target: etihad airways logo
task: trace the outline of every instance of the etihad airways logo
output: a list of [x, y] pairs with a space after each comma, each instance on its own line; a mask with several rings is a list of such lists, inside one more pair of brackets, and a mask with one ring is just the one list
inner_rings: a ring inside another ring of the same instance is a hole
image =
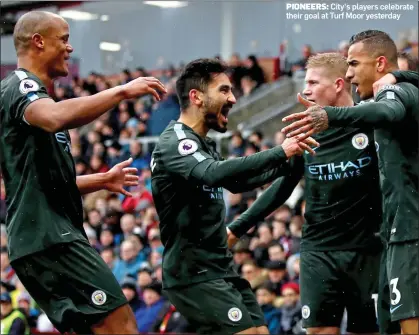
[[318, 177], [318, 180], [330, 181], [359, 176], [362, 174], [362, 169], [366, 167], [371, 164], [372, 158], [368, 156], [352, 161], [342, 161], [338, 163], [329, 163], [325, 164], [313, 165], [308, 166], [308, 172], [312, 175]]

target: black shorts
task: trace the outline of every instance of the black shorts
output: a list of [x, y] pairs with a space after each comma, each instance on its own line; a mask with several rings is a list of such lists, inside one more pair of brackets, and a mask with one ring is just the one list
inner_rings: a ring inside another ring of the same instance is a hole
[[355, 333], [373, 333], [378, 331], [375, 304], [376, 294], [378, 290], [378, 281], [381, 250], [368, 251], [356, 250], [352, 251], [307, 251], [301, 252], [300, 265], [300, 282], [303, 324], [304, 328], [317, 327], [336, 327], [340, 328], [345, 307], [347, 311], [347, 331]]
[[20, 280], [29, 293], [48, 317], [53, 324], [61, 333], [70, 332], [75, 332], [79, 334], [91, 334], [91, 327], [105, 318], [110, 312], [127, 303], [126, 299], [114, 275], [96, 250], [86, 240], [78, 240], [68, 243], [58, 244], [40, 252], [15, 260], [11, 264]]
[[390, 304], [390, 297], [389, 282], [387, 274], [387, 253], [384, 251], [381, 258], [380, 265], [379, 285], [377, 305], [377, 315], [378, 319], [379, 331], [381, 335], [396, 334], [400, 334], [401, 332], [400, 326], [399, 322], [391, 321]]
[[389, 243], [387, 250], [387, 271], [390, 294], [390, 312], [392, 321], [399, 321], [411, 318], [415, 318], [419, 317], [419, 272], [418, 268], [419, 250], [419, 240], [403, 242]]
[[203, 282], [183, 287], [170, 288], [165, 290], [166, 295], [179, 312], [185, 317], [192, 326], [196, 327], [199, 334], [233, 334], [254, 327], [258, 327], [266, 325], [264, 315], [248, 282], [241, 278], [227, 278]]

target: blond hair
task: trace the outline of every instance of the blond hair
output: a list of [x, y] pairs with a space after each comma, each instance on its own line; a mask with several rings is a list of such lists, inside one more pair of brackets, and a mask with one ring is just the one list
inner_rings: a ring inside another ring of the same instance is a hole
[[345, 83], [345, 87], [350, 93], [351, 87], [350, 82], [346, 78], [346, 73], [348, 69], [347, 61], [345, 57], [338, 53], [319, 53], [309, 57], [306, 65], [306, 69], [319, 68], [323, 68], [329, 78], [334, 80], [338, 78], [344, 79]]

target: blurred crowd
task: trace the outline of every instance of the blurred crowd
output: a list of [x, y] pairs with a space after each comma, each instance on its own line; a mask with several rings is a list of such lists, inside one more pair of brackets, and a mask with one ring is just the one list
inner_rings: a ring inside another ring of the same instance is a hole
[[[172, 67], [161, 72], [160, 78], [169, 92], [157, 103], [149, 97], [124, 101], [87, 127], [70, 131], [71, 140], [77, 175], [105, 172], [129, 157], [133, 158], [132, 166], [138, 168], [141, 184], [130, 189], [133, 198], [101, 191], [84, 196], [84, 227], [91, 245], [96, 248], [117, 279], [135, 314], [140, 332], [168, 333], [173, 332], [191, 333], [195, 331], [170, 303], [162, 291], [162, 256], [164, 248], [160, 239], [159, 222], [151, 192], [151, 173], [149, 168], [152, 145], [144, 147], [137, 139], [158, 136], [172, 119], [177, 119], [179, 115], [179, 106], [175, 91], [175, 81], [179, 70]], [[271, 334], [304, 334], [301, 324], [301, 313], [299, 281], [299, 252], [305, 205], [303, 197], [304, 185], [303, 179], [286, 202], [262, 222], [255, 222], [255, 227], [249, 231], [232, 250], [237, 271], [244, 278], [248, 280], [264, 313]], [[7, 249], [6, 227], [1, 223], [1, 318], [18, 309], [25, 317], [30, 327], [39, 332], [52, 332], [56, 330], [26, 291], [10, 266]], [[145, 69], [139, 67], [133, 71], [125, 70], [116, 76], [106, 77], [93, 72], [86, 78], [72, 78], [70, 85], [57, 84], [52, 93], [57, 101], [70, 98], [91, 95], [141, 76], [149, 76]], [[239, 97], [249, 96], [266, 83], [266, 77], [256, 57], [250, 56], [243, 60], [235, 53], [228, 62], [235, 95]], [[285, 135], [278, 131], [273, 138], [265, 138], [264, 134], [256, 131], [245, 138], [239, 131], [233, 131], [228, 147], [228, 157], [242, 157], [282, 144]], [[227, 211], [226, 224], [230, 223], [248, 208], [268, 184], [262, 188], [241, 194], [232, 194], [226, 191], [224, 195]], [[301, 59], [293, 63], [288, 62], [286, 55], [286, 46], [282, 45], [280, 59], [280, 75], [291, 75], [297, 71], [303, 71], [306, 60], [313, 52], [309, 45], [303, 46]], [[4, 182], [1, 178], [0, 207], [0, 222], [4, 223], [6, 210]], [[347, 54], [348, 44], [344, 40], [339, 46], [339, 50], [343, 55]]]

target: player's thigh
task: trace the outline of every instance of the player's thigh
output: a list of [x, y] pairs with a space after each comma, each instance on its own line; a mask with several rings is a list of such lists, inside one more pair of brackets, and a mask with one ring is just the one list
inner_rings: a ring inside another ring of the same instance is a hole
[[419, 241], [411, 241], [400, 243], [390, 243], [387, 252], [387, 269], [389, 281], [390, 297], [390, 301], [391, 305], [390, 310], [392, 321], [400, 321], [406, 319], [419, 317], [419, 301], [418, 297], [419, 287], [419, 279], [417, 259], [419, 258]]
[[176, 308], [192, 325], [197, 327], [198, 333], [203, 334], [234, 334], [248, 329], [254, 327], [253, 320], [248, 312], [240, 293], [232, 284], [227, 282], [223, 279], [209, 281], [195, 284], [185, 287], [168, 289], [164, 291], [171, 302]]
[[380, 263], [379, 284], [378, 288], [377, 311], [377, 316], [379, 329], [379, 333], [383, 335], [392, 334], [400, 334], [401, 330], [400, 327], [399, 322], [391, 321], [390, 306], [390, 297], [389, 282], [387, 272], [387, 265], [386, 267], [387, 259], [387, 250], [385, 249], [382, 253]]
[[305, 328], [320, 327], [340, 327], [344, 309], [342, 288], [340, 283], [341, 275], [338, 261], [333, 252], [307, 251], [302, 251], [300, 259], [300, 289], [302, 308], [303, 325]]
[[239, 291], [247, 311], [251, 317], [255, 327], [261, 327], [266, 325], [264, 314], [261, 308], [256, 299], [256, 297], [251, 288], [250, 283], [246, 280], [242, 278], [236, 278], [229, 282], [233, 283], [233, 287]]
[[96, 251], [90, 245], [87, 241], [80, 240], [68, 243], [56, 245], [41, 252], [26, 257], [16, 261], [16, 270], [24, 286], [45, 312], [53, 324], [62, 332], [74, 331], [79, 333], [90, 332], [91, 327], [102, 320], [114, 310], [127, 302], [120, 287], [113, 274]]
[[347, 324], [347, 331], [351, 333], [374, 333], [378, 332], [377, 317], [375, 303], [377, 299], [381, 254], [381, 247], [380, 249], [368, 250], [347, 251], [341, 254], [346, 255], [346, 259], [342, 259], [342, 265], [346, 271], [346, 277], [343, 281], [345, 284], [345, 303], [347, 310], [348, 317]]

